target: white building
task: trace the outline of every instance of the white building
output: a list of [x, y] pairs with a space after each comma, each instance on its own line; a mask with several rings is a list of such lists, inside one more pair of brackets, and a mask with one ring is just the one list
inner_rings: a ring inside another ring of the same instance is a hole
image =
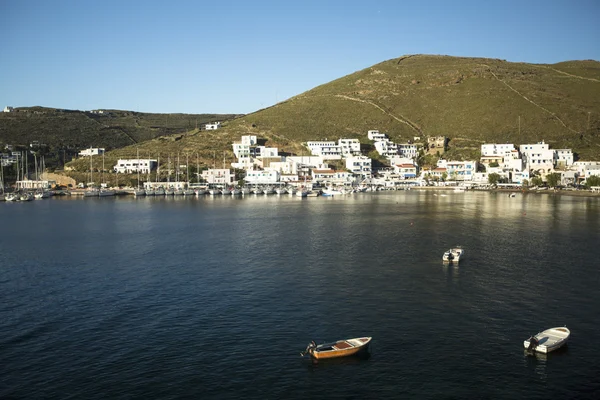
[[408, 158], [412, 159], [416, 159], [418, 154], [417, 146], [414, 144], [405, 143], [407, 144], [397, 144], [398, 155]]
[[342, 158], [342, 154], [340, 146], [336, 142], [332, 141], [308, 141], [307, 146], [311, 152], [312, 155], [319, 156], [323, 157], [324, 160], [339, 160]]
[[475, 161], [448, 161], [443, 159], [437, 161], [437, 167], [445, 169], [449, 180], [462, 181], [472, 181], [474, 175], [477, 170], [477, 166]]
[[414, 164], [410, 163], [405, 163], [407, 164], [400, 164], [394, 165], [394, 173], [400, 177], [398, 178], [405, 179], [412, 179], [417, 177], [417, 168]]
[[556, 155], [556, 166], [567, 167], [573, 165], [574, 159], [574, 157], [571, 149], [557, 149], [556, 151], [555, 149]]
[[341, 151], [342, 157], [346, 158], [348, 157], [361, 155], [360, 141], [357, 139], [342, 139], [342, 138], [338, 140], [338, 145]]
[[374, 141], [384, 140], [387, 139], [387, 135], [383, 133], [381, 133], [377, 130], [369, 130], [367, 133], [368, 139]]
[[205, 125], [205, 129], [208, 130], [216, 130], [220, 128], [221, 128], [221, 122], [213, 122], [215, 123], [210, 123]]
[[101, 155], [105, 153], [105, 149], [103, 148], [90, 148], [82, 150], [79, 152], [79, 156], [86, 157], [98, 155]]
[[14, 110], [14, 108], [10, 106], [6, 106], [3, 111], [4, 112], [13, 112]]
[[202, 172], [202, 178], [209, 184], [225, 185], [234, 183], [234, 176], [229, 169], [209, 169]]
[[280, 182], [280, 172], [273, 170], [247, 170], [246, 174], [244, 179], [246, 184], [274, 184]]
[[115, 173], [137, 173], [138, 171], [141, 173], [148, 173], [153, 170], [157, 168], [157, 160], [147, 159], [119, 159], [116, 166], [114, 168]]
[[519, 149], [526, 166], [531, 170], [544, 174], [552, 172], [554, 168], [555, 151], [549, 149], [549, 145], [542, 141], [535, 144], [530, 144], [520, 145], [520, 149]]
[[388, 157], [394, 156], [398, 155], [398, 149], [397, 145], [389, 140], [390, 139], [386, 139], [384, 140], [380, 140], [375, 142], [374, 145], [375, 148], [378, 153], [383, 156]]
[[346, 168], [354, 174], [366, 178], [372, 177], [372, 159], [368, 157], [364, 156], [356, 156], [352, 157], [346, 158]]
[[337, 171], [330, 169], [313, 169], [311, 173], [313, 182], [319, 182], [325, 184], [342, 184], [349, 183], [353, 182], [354, 178], [353, 174], [349, 172], [345, 171]]
[[482, 144], [481, 147], [481, 157], [492, 156], [498, 156], [503, 157], [507, 154], [515, 150], [516, 150], [514, 144]]

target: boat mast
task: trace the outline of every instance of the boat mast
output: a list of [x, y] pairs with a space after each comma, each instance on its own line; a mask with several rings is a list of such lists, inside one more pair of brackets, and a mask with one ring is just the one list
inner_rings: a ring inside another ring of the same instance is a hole
[[139, 147], [137, 150], [137, 158], [136, 162], [137, 170], [137, 177], [138, 183], [137, 187], [139, 191], [140, 189], [140, 170], [139, 153]]

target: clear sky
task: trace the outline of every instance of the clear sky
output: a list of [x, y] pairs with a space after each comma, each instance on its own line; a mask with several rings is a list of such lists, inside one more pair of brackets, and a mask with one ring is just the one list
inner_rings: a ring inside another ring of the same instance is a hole
[[547, 63], [586, 59], [600, 60], [600, 0], [503, 0], [449, 1], [437, 0], [217, 0], [210, 1], [58, 0], [0, 0], [0, 106], [40, 106], [84, 110], [108, 108], [158, 113], [250, 113], [351, 73], [405, 54], [430, 54], [498, 58], [516, 62]]

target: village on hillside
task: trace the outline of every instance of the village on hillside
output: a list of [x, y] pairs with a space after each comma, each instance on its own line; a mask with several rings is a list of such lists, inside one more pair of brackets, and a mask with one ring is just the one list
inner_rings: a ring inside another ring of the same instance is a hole
[[[229, 168], [208, 168], [197, 172], [195, 177], [189, 174], [189, 160], [173, 162], [173, 170], [182, 171], [187, 168], [188, 172], [163, 181], [142, 180], [145, 191], [154, 191], [159, 188], [181, 191], [202, 187], [234, 190], [235, 186], [264, 187], [350, 190], [360, 188], [381, 189], [408, 188], [412, 186], [458, 186], [465, 189], [490, 186], [511, 188], [548, 186], [569, 188], [582, 187], [591, 176], [592, 190], [598, 191], [596, 182], [600, 177], [600, 161], [575, 161], [573, 152], [569, 149], [552, 149], [543, 141], [531, 144], [482, 144], [480, 159], [459, 161], [443, 158], [449, 138], [442, 136], [430, 137], [424, 140], [417, 136], [407, 143], [395, 143], [389, 139], [388, 135], [377, 130], [369, 130], [366, 136], [377, 153], [378, 160], [367, 156], [358, 139], [341, 138], [337, 141], [321, 140], [304, 142], [307, 155], [281, 155], [277, 148], [263, 145], [256, 135], [243, 135], [239, 141], [231, 146], [236, 159]], [[115, 165], [102, 167], [118, 173], [145, 175], [161, 167], [157, 159], [120, 159]], [[51, 189], [57, 182], [22, 172], [14, 186], [16, 190]], [[19, 163], [23, 156], [20, 152], [2, 152], [1, 167]], [[420, 168], [418, 158], [427, 154], [433, 155], [439, 158], [434, 168]], [[91, 157], [104, 155], [104, 148], [90, 148], [81, 150], [79, 157]], [[77, 182], [79, 187], [100, 186], [89, 182]], [[220, 123], [213, 123], [209, 129], [220, 129]], [[33, 150], [38, 143], [33, 143], [29, 145]], [[169, 161], [169, 175], [172, 168]], [[11, 150], [10, 145], [4, 150]]]

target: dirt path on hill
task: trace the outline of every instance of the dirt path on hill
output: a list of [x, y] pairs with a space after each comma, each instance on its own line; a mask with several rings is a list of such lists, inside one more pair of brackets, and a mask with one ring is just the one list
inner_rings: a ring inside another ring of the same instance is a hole
[[549, 69], [555, 72], [571, 77], [578, 79], [591, 81], [594, 82], [600, 83], [600, 80], [593, 78], [584, 77], [576, 75], [571, 74], [557, 69], [550, 67], [546, 67]]
[[407, 118], [403, 116], [397, 116], [392, 114], [373, 102], [352, 97], [345, 95], [333, 95], [336, 97], [342, 98], [347, 100], [359, 102], [363, 103], [368, 104], [378, 109], [385, 114], [391, 117], [397, 121], [404, 124], [408, 126], [412, 129], [420, 134], [423, 133], [420, 127], [416, 124], [411, 121]]
[[566, 125], [556, 114], [540, 105], [531, 100], [527, 97], [514, 88], [506, 82], [501, 79], [493, 72], [489, 66], [485, 64], [481, 64], [482, 66], [487, 67], [489, 72], [493, 75], [496, 80], [503, 84], [522, 98], [533, 105], [540, 109], [549, 114], [568, 130], [574, 133], [577, 132]]

